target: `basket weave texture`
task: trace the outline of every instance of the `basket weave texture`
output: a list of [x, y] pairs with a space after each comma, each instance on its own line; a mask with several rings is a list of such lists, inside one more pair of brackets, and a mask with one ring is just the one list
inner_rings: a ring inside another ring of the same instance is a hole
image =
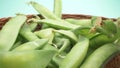
[[[107, 62], [104, 66], [104, 68], [120, 68], [120, 53], [118, 54], [117, 54], [114, 56], [108, 61]], [[68, 18], [81, 19], [89, 19], [93, 16], [90, 15], [86, 15], [76, 14], [63, 14], [62, 17], [64, 19]], [[6, 18], [1, 18], [0, 21], [0, 30], [4, 25], [11, 17], [8, 17]], [[116, 21], [116, 19], [112, 18], [108, 18], [102, 17], [102, 20], [109, 19], [113, 19], [111, 20]], [[34, 18], [34, 15], [27, 15], [28, 19], [33, 18]], [[41, 28], [41, 27], [39, 24], [38, 27], [35, 29], [37, 30]], [[37, 15], [41, 18], [44, 18], [40, 15]]]

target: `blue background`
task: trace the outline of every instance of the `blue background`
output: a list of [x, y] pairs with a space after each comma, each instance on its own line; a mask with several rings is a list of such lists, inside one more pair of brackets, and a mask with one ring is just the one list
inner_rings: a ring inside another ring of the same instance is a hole
[[[89, 15], [102, 16], [111, 18], [115, 18], [120, 17], [120, 0], [62, 0], [63, 7], [62, 11], [63, 13], [72, 14], [82, 14]], [[32, 8], [33, 7], [27, 4], [27, 3], [32, 0], [0, 0], [0, 18], [4, 17], [15, 16], [16, 13], [31, 14], [39, 14]], [[33, 0], [31, 1], [35, 1], [43, 5], [52, 11], [53, 11], [53, 5], [54, 0]]]

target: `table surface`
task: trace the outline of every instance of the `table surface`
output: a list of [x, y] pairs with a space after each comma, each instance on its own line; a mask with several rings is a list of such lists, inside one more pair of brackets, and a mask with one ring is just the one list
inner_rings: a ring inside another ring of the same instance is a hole
[[[89, 15], [102, 16], [112, 18], [116, 18], [120, 17], [120, 0], [62, 0], [62, 4], [63, 8], [62, 9], [62, 13], [73, 14], [82, 14]], [[27, 3], [32, 0], [0, 0], [0, 18], [5, 17], [15, 16], [16, 13], [31, 14], [39, 14], [32, 8], [33, 7], [27, 4]], [[52, 11], [53, 11], [53, 8], [54, 0], [33, 0], [31, 1], [35, 1], [43, 5]]]

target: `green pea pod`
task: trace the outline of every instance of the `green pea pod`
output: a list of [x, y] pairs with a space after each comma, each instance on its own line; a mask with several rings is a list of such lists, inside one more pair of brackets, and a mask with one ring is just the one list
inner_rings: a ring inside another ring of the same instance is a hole
[[61, 47], [58, 51], [58, 54], [57, 52], [53, 58], [52, 57], [51, 63], [56, 66], [59, 67], [59, 66], [63, 59], [61, 56], [66, 56], [61, 53], [65, 52], [65, 49], [69, 47], [70, 43], [70, 40], [68, 39], [62, 39], [63, 43]]
[[35, 22], [33, 22], [29, 24], [31, 31], [34, 31], [36, 28], [38, 24]]
[[40, 49], [44, 47], [44, 44], [45, 46], [48, 42], [48, 39], [39, 39], [29, 42], [23, 44], [19, 46], [12, 50], [14, 51], [18, 51], [31, 50]]
[[111, 44], [106, 44], [102, 46], [93, 52], [86, 60], [83, 64], [83, 65], [79, 67], [81, 68], [101, 68], [102, 65], [110, 56], [119, 51], [117, 47], [113, 44], [109, 43]]
[[90, 48], [95, 49], [96, 49], [102, 45], [106, 44], [107, 43], [114, 42], [116, 40], [117, 36], [113, 38], [111, 38], [105, 35], [101, 34], [97, 34], [97, 35], [91, 38], [90, 41]]
[[68, 46], [69, 48], [70, 42], [70, 40], [68, 39], [63, 39], [63, 44], [59, 50], [58, 54], [59, 53], [60, 53], [64, 51]]
[[24, 24], [20, 31], [20, 35], [24, 37], [26, 40], [31, 41], [38, 39], [39, 39], [31, 30], [28, 24]]
[[53, 46], [51, 46], [53, 45], [48, 43], [41, 49], [46, 50], [54, 50], [58, 52], [58, 49]]
[[54, 33], [52, 28], [46, 28], [48, 29], [44, 29], [37, 31], [34, 32], [38, 37], [46, 39], [49, 39], [49, 42], [51, 45], [54, 38]]
[[64, 36], [60, 37], [62, 36], [57, 36], [56, 34], [57, 34], [59, 33], [55, 33], [55, 36], [53, 41], [53, 45], [54, 44], [58, 47], [56, 48], [61, 48], [61, 46], [62, 46], [64, 41], [63, 40]]
[[27, 40], [23, 38], [19, 33], [15, 42], [11, 48], [10, 51], [24, 43], [28, 41]]
[[37, 12], [41, 14], [44, 18], [49, 19], [59, 20], [61, 19], [52, 13], [54, 12], [52, 12], [48, 9], [42, 5], [37, 3], [38, 2], [35, 2], [31, 1], [30, 3]]
[[61, 18], [62, 16], [62, 0], [54, 0], [54, 13], [57, 17]]
[[57, 66], [56, 66], [51, 63], [50, 62], [47, 66], [47, 68], [57, 68]]
[[19, 41], [15, 43], [10, 50], [10, 51], [19, 46], [24, 42]]
[[89, 40], [86, 38], [81, 38], [81, 42], [80, 40], [77, 44], [76, 42], [76, 46], [75, 44], [74, 46], [71, 50], [63, 60], [61, 63], [60, 67], [58, 68], [77, 68], [82, 62], [86, 55], [88, 48], [89, 44]]
[[105, 35], [101, 34], [96, 34], [94, 37], [90, 38], [90, 40], [88, 52], [86, 57], [90, 57], [88, 56], [91, 55], [95, 50], [103, 45], [108, 43], [115, 42], [116, 38], [119, 38], [117, 36], [113, 38], [111, 38]]
[[4, 52], [0, 52], [0, 68], [46, 68], [46, 67], [56, 52], [55, 50], [33, 50], [31, 51], [18, 51]]
[[69, 23], [65, 21], [61, 21], [49, 19], [38, 20], [34, 19], [36, 20], [32, 20], [39, 23], [43, 23], [48, 25], [54, 28], [60, 29], [71, 30], [69, 29], [74, 29], [80, 27], [80, 26]]
[[92, 26], [91, 21], [91, 19], [78, 19], [68, 18], [64, 20], [68, 21], [70, 23], [77, 25], [83, 26], [86, 27]]
[[7, 22], [3, 27], [0, 33], [0, 51], [6, 51], [10, 50], [13, 44], [14, 44], [17, 37], [20, 29], [23, 24], [24, 22], [25, 24], [26, 18], [27, 20], [26, 16], [22, 15], [16, 15], [18, 16], [14, 17]]
[[59, 68], [60, 65], [64, 58], [63, 59], [60, 55], [56, 55], [52, 58], [51, 63], [52, 64], [55, 66], [57, 67], [55, 68]]
[[71, 31], [67, 30], [54, 30], [54, 31], [66, 36], [67, 37], [71, 39], [72, 41], [77, 42], [78, 40], [77, 36]]
[[104, 22], [103, 20], [103, 24], [102, 26], [106, 31], [107, 29], [108, 33], [115, 34], [117, 33], [117, 25], [111, 20], [105, 20]]

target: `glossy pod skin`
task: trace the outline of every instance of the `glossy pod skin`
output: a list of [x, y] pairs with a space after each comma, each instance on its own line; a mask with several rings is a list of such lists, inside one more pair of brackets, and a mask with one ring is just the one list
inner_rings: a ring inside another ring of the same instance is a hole
[[87, 58], [86, 59], [84, 63], [82, 63], [84, 64], [79, 67], [81, 68], [101, 68], [102, 64], [112, 55], [119, 51], [118, 47], [117, 47], [113, 44], [111, 43], [107, 43], [109, 44], [106, 44], [97, 49]]
[[27, 26], [29, 25], [25, 23], [21, 29], [20, 31], [20, 35], [24, 37], [26, 40], [31, 41], [38, 39], [39, 39], [31, 30], [29, 26]]
[[69, 18], [65, 19], [65, 20], [72, 24], [83, 26], [88, 26], [86, 27], [91, 26], [92, 26], [91, 21], [91, 19], [76, 19]]
[[48, 43], [48, 39], [38, 39], [36, 40], [22, 44], [23, 45], [20, 45], [11, 51], [24, 51], [33, 50], [37, 50], [41, 49]]
[[54, 34], [53, 30], [55, 29], [49, 28], [45, 28], [47, 29], [38, 30], [40, 31], [35, 31], [34, 34], [38, 36], [40, 38], [44, 39], [48, 39], [50, 44], [52, 44], [52, 42], [54, 38]]
[[54, 30], [54, 31], [63, 35], [67, 37], [74, 42], [77, 42], [78, 40], [77, 36], [71, 31], [67, 30]]
[[[57, 20], [48, 19], [38, 20], [34, 19], [33, 21], [40, 23], [46, 24], [53, 28], [60, 29], [69, 30], [74, 29], [80, 27], [80, 26], [69, 23], [70, 22], [63, 21], [59, 20], [61, 21]], [[67, 26], [66, 27], [66, 25], [67, 25]]]
[[19, 51], [5, 52], [0, 52], [0, 68], [46, 68], [46, 67], [56, 52], [55, 50], [33, 50], [31, 51]]
[[[9, 51], [12, 46], [14, 43], [18, 35], [19, 31], [21, 27], [25, 22], [27, 18], [26, 16], [22, 15], [16, 15], [18, 16], [14, 17], [7, 22], [4, 26], [0, 32], [0, 51]], [[14, 26], [15, 25], [17, 26]], [[9, 39], [10, 39], [10, 40], [9, 41]]]
[[81, 38], [81, 41], [77, 43], [76, 42], [76, 46], [75, 44], [74, 46], [71, 50], [63, 60], [61, 63], [59, 68], [75, 68], [79, 67], [80, 63], [81, 64], [85, 57], [86, 56], [89, 45], [89, 40], [86, 38]]

